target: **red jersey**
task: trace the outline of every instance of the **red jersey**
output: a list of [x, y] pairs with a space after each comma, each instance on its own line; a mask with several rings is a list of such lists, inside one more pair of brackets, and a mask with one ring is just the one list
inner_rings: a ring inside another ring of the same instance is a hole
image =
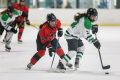
[[60, 20], [57, 19], [57, 24], [52, 30], [48, 25], [48, 23], [45, 23], [39, 31], [39, 35], [40, 37], [41, 43], [44, 43], [48, 41], [52, 41], [56, 36], [56, 31], [61, 27], [61, 23]]
[[[23, 8], [19, 5], [21, 4], [14, 4], [13, 7], [18, 10], [23, 11], [26, 13], [28, 13], [28, 8], [29, 7], [25, 6]], [[24, 19], [23, 16], [19, 16], [16, 20], [15, 18], [15, 21], [22, 21]], [[28, 20], [28, 18], [25, 19]]]

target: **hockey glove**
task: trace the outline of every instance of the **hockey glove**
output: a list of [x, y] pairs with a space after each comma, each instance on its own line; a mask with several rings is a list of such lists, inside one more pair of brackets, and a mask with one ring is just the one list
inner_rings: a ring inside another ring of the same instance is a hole
[[94, 25], [92, 25], [92, 33], [94, 34], [98, 32], [98, 25], [96, 24]]
[[64, 29], [60, 28], [58, 30], [58, 37], [61, 37], [63, 34], [63, 30]]
[[54, 51], [55, 53], [55, 51], [52, 46], [48, 47], [49, 55], [51, 58], [53, 54]]
[[30, 21], [28, 19], [26, 22], [27, 25], [30, 25]]
[[101, 45], [99, 41], [96, 39], [95, 39], [92, 41], [94, 45], [97, 49], [99, 48], [100, 50]]
[[17, 32], [18, 31], [13, 28], [10, 29], [12, 30], [9, 30], [16, 34]]

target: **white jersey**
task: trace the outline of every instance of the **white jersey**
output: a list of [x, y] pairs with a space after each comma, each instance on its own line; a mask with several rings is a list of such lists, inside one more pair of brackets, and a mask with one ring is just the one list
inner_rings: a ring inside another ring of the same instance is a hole
[[21, 16], [22, 15], [22, 11], [17, 10], [15, 9], [14, 15], [11, 17], [9, 17], [7, 13], [4, 14], [0, 16], [0, 21], [2, 26], [7, 30], [11, 30], [12, 27], [9, 25], [12, 24], [16, 17]]
[[75, 22], [72, 23], [71, 26], [69, 26], [64, 35], [65, 37], [65, 39], [75, 39], [86, 38], [84, 39], [88, 40], [88, 42], [92, 43], [92, 40], [95, 38], [93, 38], [91, 33], [90, 35], [90, 31], [92, 26], [91, 22], [86, 18], [88, 17], [84, 17], [80, 19]]

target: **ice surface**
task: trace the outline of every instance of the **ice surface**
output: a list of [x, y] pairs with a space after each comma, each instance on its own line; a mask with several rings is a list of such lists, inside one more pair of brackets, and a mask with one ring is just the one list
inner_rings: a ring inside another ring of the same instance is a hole
[[[58, 73], [52, 72], [54, 73], [49, 73], [50, 68], [52, 61], [52, 57], [49, 57], [48, 51], [47, 50], [45, 56], [40, 59], [33, 67], [31, 70], [25, 70], [27, 65], [30, 61], [31, 57], [36, 53], [36, 39], [38, 32], [38, 30], [33, 27], [26, 27], [23, 34], [22, 41], [23, 39], [23, 44], [18, 44], [17, 41], [17, 37], [16, 33], [13, 37], [13, 39], [11, 45], [12, 49], [11, 52], [5, 52], [5, 44], [0, 43], [0, 80], [120, 80], [120, 27], [99, 27], [99, 31], [97, 35], [98, 38], [101, 43], [101, 49], [100, 49], [103, 62], [103, 64], [104, 66], [109, 65], [111, 65], [111, 68], [108, 70], [103, 70], [101, 66], [99, 55], [97, 49], [93, 46], [94, 45], [89, 43], [84, 39], [82, 39], [84, 43], [85, 47], [85, 52], [80, 64], [81, 64], [79, 69], [76, 71], [68, 69], [67, 69], [66, 73]], [[60, 37], [60, 43], [65, 53], [67, 53], [67, 45], [66, 41], [63, 36], [61, 39]], [[58, 55], [56, 55], [55, 60], [53, 64], [53, 68], [55, 69], [58, 63], [59, 59]], [[70, 62], [71, 63], [74, 65], [74, 59], [75, 61], [74, 57]], [[67, 27], [63, 27], [64, 31], [68, 28]], [[5, 32], [4, 33], [0, 41], [3, 39]], [[109, 72], [109, 74], [105, 74], [105, 72]]]

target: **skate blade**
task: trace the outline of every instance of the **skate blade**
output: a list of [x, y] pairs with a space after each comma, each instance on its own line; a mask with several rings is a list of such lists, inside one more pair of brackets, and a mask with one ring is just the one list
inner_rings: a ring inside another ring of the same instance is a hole
[[69, 69], [73, 69], [73, 67], [68, 67]]
[[65, 73], [65, 70], [61, 69], [56, 68], [58, 69], [54, 70], [55, 72], [60, 73]]
[[77, 71], [78, 68], [77, 69], [75, 66], [74, 71]]
[[55, 71], [54, 70], [53, 68], [52, 68], [51, 67], [49, 71], [50, 73]]
[[6, 49], [7, 52], [10, 52], [10, 49]]
[[26, 70], [30, 70], [31, 69], [27, 67]]
[[22, 44], [22, 42], [18, 42], [18, 44]]
[[5, 44], [5, 42], [1, 42], [0, 40], [0, 43]]

